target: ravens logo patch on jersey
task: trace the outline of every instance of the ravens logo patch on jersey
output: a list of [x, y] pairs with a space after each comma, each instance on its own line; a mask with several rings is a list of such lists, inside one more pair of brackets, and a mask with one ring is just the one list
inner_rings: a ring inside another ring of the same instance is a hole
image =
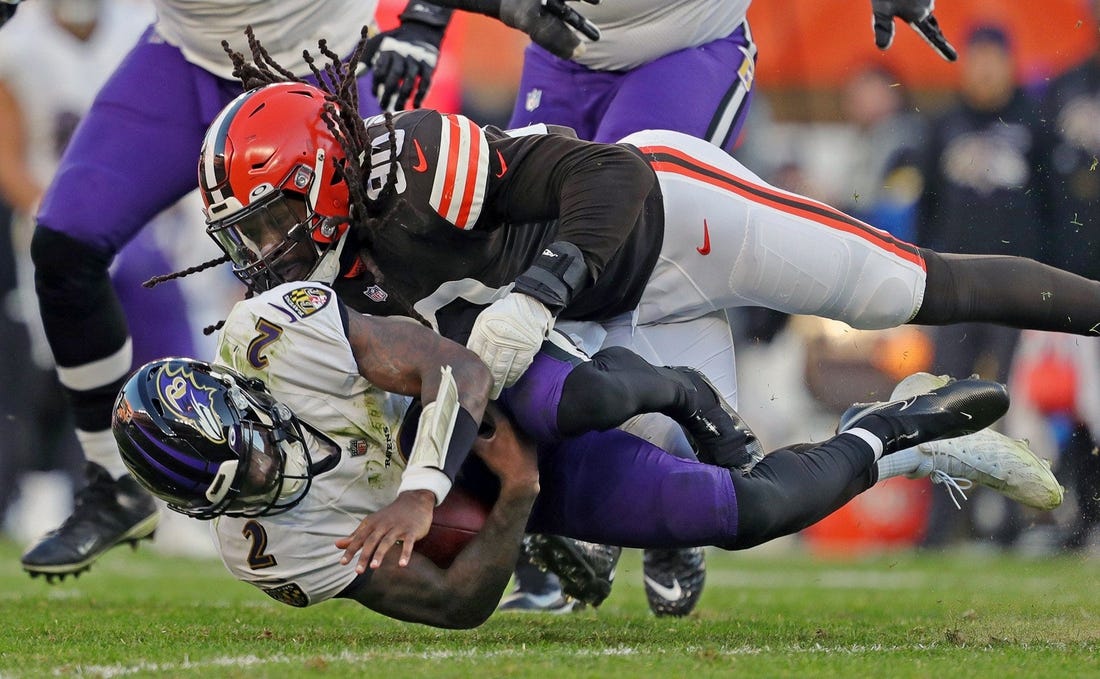
[[331, 293], [327, 290], [317, 287], [302, 287], [290, 291], [283, 296], [283, 300], [291, 310], [301, 318], [304, 318], [323, 309], [331, 299]]
[[302, 589], [295, 583], [292, 582], [278, 587], [262, 590], [270, 597], [285, 604], [297, 607], [307, 607], [310, 603], [308, 597]]

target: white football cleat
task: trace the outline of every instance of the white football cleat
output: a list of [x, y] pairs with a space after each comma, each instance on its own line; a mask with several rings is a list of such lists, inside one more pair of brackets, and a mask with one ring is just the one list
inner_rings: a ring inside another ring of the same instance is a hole
[[[1060, 505], [1065, 491], [1052, 473], [1047, 462], [1037, 457], [1030, 449], [1026, 441], [1013, 439], [991, 429], [987, 428], [965, 436], [919, 444], [916, 448], [925, 458], [915, 472], [908, 474], [909, 478], [930, 477], [933, 483], [943, 484], [957, 506], [956, 491], [966, 500], [965, 491], [978, 484], [991, 488], [1026, 506], [1048, 511]], [[947, 376], [934, 376], [927, 373], [916, 373], [901, 380], [891, 395], [892, 400], [908, 398], [947, 384], [952, 379]]]
[[1052, 473], [1047, 462], [1039, 458], [1030, 450], [1026, 441], [1013, 439], [988, 428], [965, 436], [921, 444], [916, 448], [927, 458], [909, 478], [930, 477], [933, 483], [943, 483], [958, 507], [955, 490], [965, 499], [965, 490], [969, 490], [976, 483], [996, 490], [1007, 497], [1029, 507], [1042, 510], [1051, 510], [1060, 505], [1064, 495], [1064, 490]]

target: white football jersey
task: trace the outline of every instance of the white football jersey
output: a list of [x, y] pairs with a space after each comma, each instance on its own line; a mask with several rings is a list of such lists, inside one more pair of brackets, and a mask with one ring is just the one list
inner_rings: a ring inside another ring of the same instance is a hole
[[302, 57], [303, 49], [318, 57], [317, 40], [326, 39], [331, 50], [342, 56], [349, 56], [360, 37], [362, 27], [373, 23], [378, 1], [372, 0], [154, 0], [158, 15], [157, 32], [169, 44], [179, 47], [188, 61], [226, 79], [233, 79], [231, 64], [220, 44], [225, 39], [237, 52], [250, 55], [244, 31], [251, 24], [256, 36], [274, 60], [288, 70], [298, 75], [308, 75], [309, 69]]
[[576, 62], [595, 70], [628, 70], [678, 50], [701, 45], [730, 35], [745, 19], [751, 0], [603, 0], [598, 5], [576, 4], [576, 9], [601, 29], [601, 39], [595, 42], [585, 40], [587, 51]]
[[361, 519], [394, 501], [405, 465], [397, 446], [397, 431], [411, 399], [380, 390], [358, 374], [334, 291], [319, 283], [288, 283], [236, 305], [229, 315], [219, 338], [217, 363], [264, 380], [273, 396], [292, 410], [302, 422], [323, 433], [332, 442], [309, 446], [316, 463], [325, 447], [341, 457], [334, 468], [318, 475], [301, 503], [285, 513], [256, 518], [220, 517], [211, 523], [215, 541], [226, 567], [239, 579], [259, 587], [275, 599], [300, 607], [333, 598], [355, 578], [354, 564], [339, 564], [343, 551], [333, 546], [336, 539], [350, 535]]

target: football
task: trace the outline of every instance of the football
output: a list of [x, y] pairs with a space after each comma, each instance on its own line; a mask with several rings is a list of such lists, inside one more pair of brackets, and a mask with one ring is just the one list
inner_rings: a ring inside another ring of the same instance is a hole
[[426, 536], [415, 544], [414, 550], [429, 558], [440, 568], [448, 568], [458, 554], [481, 529], [488, 514], [489, 504], [460, 487], [454, 486], [440, 505], [435, 508], [432, 526]]

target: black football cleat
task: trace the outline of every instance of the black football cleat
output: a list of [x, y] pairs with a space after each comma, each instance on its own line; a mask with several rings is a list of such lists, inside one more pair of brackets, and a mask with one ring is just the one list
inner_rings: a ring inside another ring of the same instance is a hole
[[643, 554], [643, 580], [650, 610], [657, 616], [683, 617], [692, 612], [696, 605], [702, 592], [705, 580], [705, 564], [704, 549], [700, 547], [677, 549], [646, 549]]
[[883, 440], [885, 452], [892, 452], [927, 442], [970, 434], [989, 426], [1005, 414], [1009, 405], [1009, 396], [1005, 386], [997, 382], [972, 378], [950, 382], [945, 385], [909, 398], [887, 402], [854, 404], [841, 416], [838, 433], [857, 427], [865, 428]]
[[560, 614], [564, 614], [581, 610], [585, 607], [584, 603], [565, 595], [560, 588], [556, 588], [552, 591], [540, 594], [531, 593], [517, 588], [502, 600], [498, 606], [497, 611], [514, 612]]
[[690, 395], [690, 416], [674, 418], [684, 427], [696, 446], [698, 459], [702, 462], [746, 473], [764, 457], [764, 450], [758, 439], [741, 418], [725, 400], [715, 386], [697, 369], [685, 367], [672, 367], [692, 384]]
[[581, 541], [565, 537], [542, 534], [531, 534], [524, 538], [524, 549], [531, 563], [542, 569], [555, 574], [559, 578], [562, 592], [567, 596], [597, 608], [609, 595], [615, 575], [615, 571], [622, 548]]
[[45, 535], [21, 557], [22, 566], [33, 578], [43, 574], [51, 585], [55, 579], [63, 580], [68, 575], [76, 576], [89, 569], [92, 563], [108, 550], [120, 544], [128, 543], [135, 549], [141, 539], [152, 539], [160, 518], [153, 496], [142, 488], [128, 475], [116, 481], [98, 464], [87, 462], [85, 466], [86, 486], [76, 494], [73, 513], [61, 526]]

